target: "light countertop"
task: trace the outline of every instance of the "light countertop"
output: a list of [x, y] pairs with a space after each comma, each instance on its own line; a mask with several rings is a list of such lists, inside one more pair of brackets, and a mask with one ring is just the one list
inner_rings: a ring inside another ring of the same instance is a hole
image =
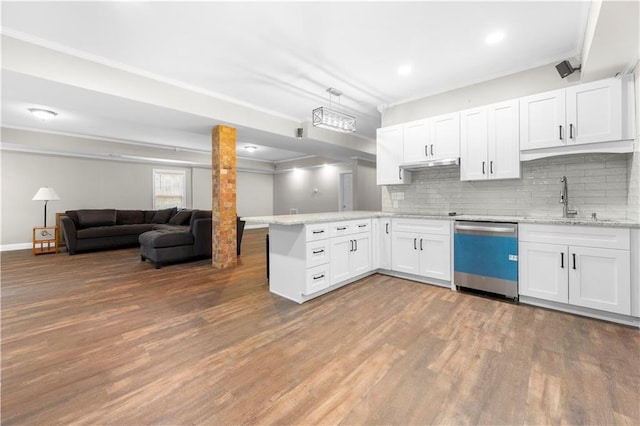
[[316, 223], [362, 219], [366, 218], [395, 217], [423, 219], [479, 221], [502, 222], [571, 225], [636, 228], [640, 228], [640, 222], [636, 221], [620, 219], [609, 219], [571, 218], [507, 216], [487, 215], [457, 215], [453, 216], [433, 214], [411, 214], [365, 211], [354, 211], [350, 212], [340, 212], [318, 213], [285, 215], [242, 217], [245, 221], [252, 223], [286, 225], [300, 225]]

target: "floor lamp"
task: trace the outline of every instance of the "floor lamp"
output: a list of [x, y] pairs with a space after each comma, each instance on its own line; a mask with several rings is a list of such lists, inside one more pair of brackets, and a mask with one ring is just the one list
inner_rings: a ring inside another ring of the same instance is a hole
[[53, 188], [45, 187], [41, 187], [34, 196], [31, 200], [38, 201], [44, 201], [44, 227], [46, 227], [47, 205], [48, 201], [56, 200], [60, 200], [58, 195]]

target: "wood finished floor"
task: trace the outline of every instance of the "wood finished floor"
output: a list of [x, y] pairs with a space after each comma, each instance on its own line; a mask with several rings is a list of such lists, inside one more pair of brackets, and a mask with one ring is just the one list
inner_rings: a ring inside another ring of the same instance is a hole
[[217, 272], [205, 261], [168, 266], [156, 271], [150, 264], [140, 262], [137, 248], [89, 254], [32, 256], [30, 251], [2, 253], [2, 423], [14, 425], [37, 424], [432, 424], [640, 424], [640, 331], [632, 328], [521, 305], [516, 305], [377, 274], [300, 306], [268, 292], [264, 271], [264, 230], [248, 230], [238, 268]]

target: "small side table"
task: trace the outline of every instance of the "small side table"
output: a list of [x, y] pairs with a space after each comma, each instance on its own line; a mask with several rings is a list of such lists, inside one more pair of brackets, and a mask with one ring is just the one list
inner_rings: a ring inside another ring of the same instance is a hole
[[33, 227], [33, 242], [32, 251], [33, 255], [52, 253], [58, 253], [58, 247], [57, 240], [58, 228], [54, 226], [52, 227]]

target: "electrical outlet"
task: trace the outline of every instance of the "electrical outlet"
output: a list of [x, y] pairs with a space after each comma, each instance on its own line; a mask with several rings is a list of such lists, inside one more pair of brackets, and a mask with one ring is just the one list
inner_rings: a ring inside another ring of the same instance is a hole
[[393, 202], [393, 208], [398, 208], [398, 202], [399, 201], [395, 200]]

